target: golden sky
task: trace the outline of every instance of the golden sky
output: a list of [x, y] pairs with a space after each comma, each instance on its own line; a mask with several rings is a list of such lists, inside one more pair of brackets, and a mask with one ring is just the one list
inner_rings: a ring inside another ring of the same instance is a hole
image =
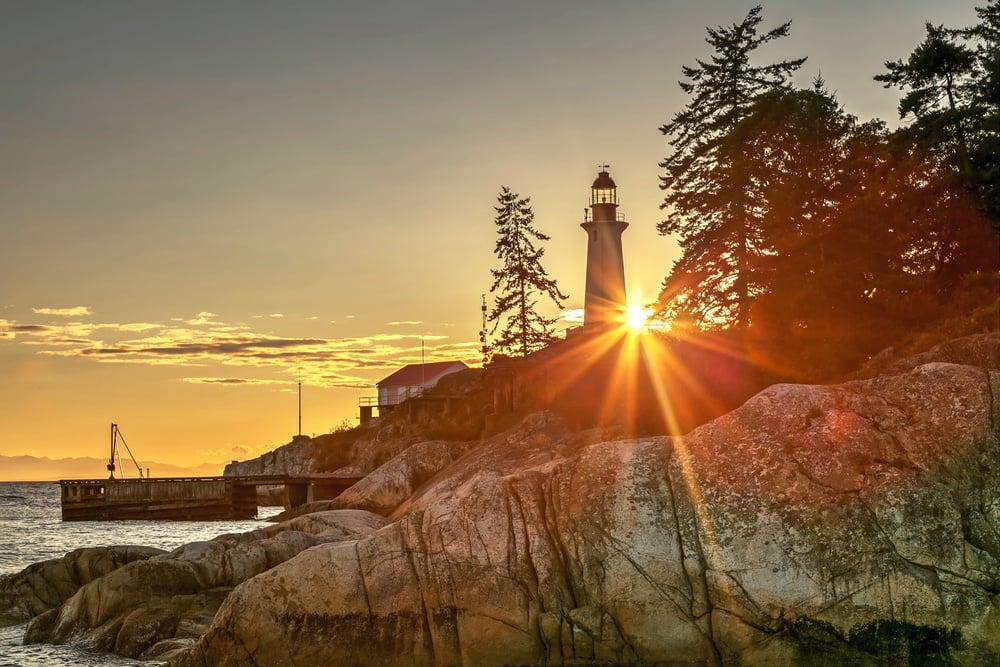
[[[247, 458], [286, 442], [296, 431], [296, 382], [303, 382], [303, 432], [320, 434], [357, 415], [358, 398], [375, 394], [373, 384], [407, 362], [477, 358], [481, 295], [489, 288], [494, 238], [493, 207], [501, 184], [532, 200], [538, 228], [551, 236], [543, 263], [576, 310], [583, 305], [586, 235], [579, 227], [598, 164], [610, 163], [629, 228], [623, 236], [628, 288], [637, 301], [652, 299], [677, 253], [675, 243], [655, 233], [659, 213], [658, 164], [669, 148], [657, 129], [687, 102], [677, 85], [681, 66], [708, 56], [704, 27], [739, 22], [750, 3], [574, 0], [481, 2], [37, 2], [0, 5], [0, 407], [0, 456], [105, 456], [110, 422], [118, 422], [138, 460], [184, 465]], [[762, 50], [761, 58], [809, 57], [796, 82], [803, 86], [820, 73], [851, 114], [894, 122], [898, 94], [871, 80], [885, 60], [903, 58], [923, 39], [925, 21], [956, 27], [975, 23], [974, 2], [781, 0], [764, 5], [764, 29], [792, 19], [791, 36]]]

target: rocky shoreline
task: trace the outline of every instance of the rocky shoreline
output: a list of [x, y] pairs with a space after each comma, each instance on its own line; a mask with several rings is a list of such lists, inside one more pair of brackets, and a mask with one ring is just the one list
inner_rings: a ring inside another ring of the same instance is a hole
[[0, 580], [0, 614], [11, 623], [31, 617], [26, 642], [84, 642], [97, 649], [182, 667], [323, 664], [366, 665], [518, 665], [569, 664], [695, 665], [898, 664], [918, 654], [943, 664], [987, 665], [1000, 659], [1000, 334], [986, 334], [956, 341], [875, 377], [831, 386], [772, 385], [741, 407], [683, 436], [635, 438], [604, 430], [573, 431], [554, 413], [536, 412], [508, 431], [480, 441], [423, 440], [388, 426], [354, 454], [349, 466], [367, 476], [336, 500], [312, 505], [311, 512], [256, 531], [186, 545], [168, 554], [123, 547], [68, 555]]

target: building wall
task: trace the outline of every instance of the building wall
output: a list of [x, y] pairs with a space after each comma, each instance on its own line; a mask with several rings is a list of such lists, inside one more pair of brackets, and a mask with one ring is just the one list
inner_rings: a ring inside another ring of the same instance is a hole
[[434, 387], [440, 379], [452, 373], [465, 370], [465, 366], [457, 362], [455, 364], [434, 376], [426, 378], [422, 384], [402, 385], [378, 385], [378, 402], [380, 406], [389, 405], [396, 405], [411, 397], [420, 395], [423, 391]]

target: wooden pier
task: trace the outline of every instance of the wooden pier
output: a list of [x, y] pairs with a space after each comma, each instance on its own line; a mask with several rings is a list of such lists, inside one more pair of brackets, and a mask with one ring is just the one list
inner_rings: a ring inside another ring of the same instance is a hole
[[62, 516], [63, 521], [106, 520], [234, 520], [256, 518], [258, 505], [257, 486], [283, 486], [285, 509], [317, 500], [333, 499], [361, 478], [325, 475], [309, 477], [269, 476], [114, 479], [98, 480], [60, 480]]

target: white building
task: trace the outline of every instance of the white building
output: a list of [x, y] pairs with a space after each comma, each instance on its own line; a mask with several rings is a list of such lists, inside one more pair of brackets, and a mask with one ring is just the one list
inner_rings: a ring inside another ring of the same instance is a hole
[[[376, 383], [378, 392], [377, 405], [380, 415], [387, 414], [395, 407], [409, 398], [422, 395], [424, 391], [436, 386], [440, 379], [447, 375], [468, 369], [467, 365], [460, 361], [447, 361], [407, 365]], [[371, 400], [361, 399], [362, 423], [371, 418]]]

